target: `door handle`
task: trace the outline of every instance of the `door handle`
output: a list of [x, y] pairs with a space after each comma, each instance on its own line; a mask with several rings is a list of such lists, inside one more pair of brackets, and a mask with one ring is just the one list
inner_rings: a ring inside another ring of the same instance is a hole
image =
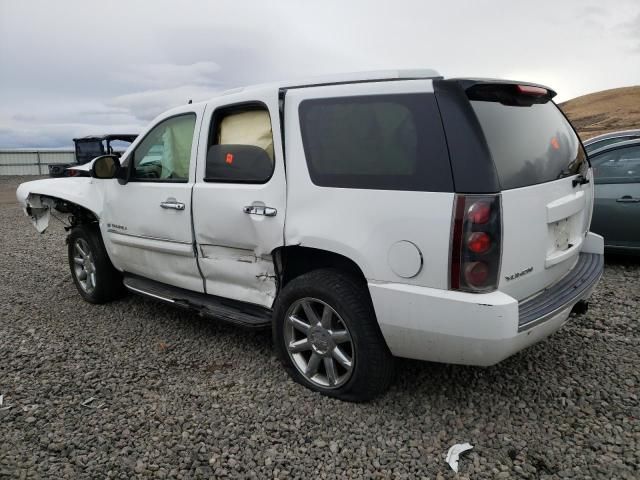
[[271, 207], [251, 205], [252, 206], [247, 206], [243, 207], [243, 212], [247, 214], [256, 215], [260, 215], [264, 216], [273, 217], [277, 215], [277, 210]]
[[161, 208], [166, 209], [172, 209], [176, 210], [181, 211], [185, 210], [185, 204], [181, 202], [177, 202], [175, 198], [168, 198], [168, 199], [160, 203]]
[[631, 195], [626, 195], [617, 199], [616, 202], [621, 203], [640, 203], [640, 198], [636, 197], [636, 198], [629, 196]]

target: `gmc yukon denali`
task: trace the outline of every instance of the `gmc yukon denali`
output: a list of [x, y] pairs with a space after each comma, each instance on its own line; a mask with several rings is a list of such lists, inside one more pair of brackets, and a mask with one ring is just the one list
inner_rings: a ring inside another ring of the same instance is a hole
[[425, 70], [364, 73], [236, 89], [205, 102], [181, 106], [158, 116], [121, 157], [104, 154], [81, 168], [86, 174], [20, 184], [16, 195], [39, 232], [46, 230], [52, 209], [69, 216], [68, 257], [72, 277], [81, 296], [91, 304], [111, 301], [130, 291], [245, 327], [271, 327], [276, 351], [293, 380], [321, 393], [351, 401], [364, 401], [387, 389], [393, 377], [395, 357], [481, 366], [490, 366], [557, 331], [568, 319], [572, 310], [583, 310], [603, 271], [603, 238], [589, 231], [593, 204], [593, 176], [580, 139], [553, 100], [554, 90], [532, 83], [470, 78], [446, 78]]

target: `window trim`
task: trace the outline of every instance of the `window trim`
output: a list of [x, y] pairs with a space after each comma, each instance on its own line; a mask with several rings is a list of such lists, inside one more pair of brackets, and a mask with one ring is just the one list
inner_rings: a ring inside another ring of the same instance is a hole
[[[197, 142], [196, 135], [198, 115], [195, 111], [189, 111], [175, 114], [164, 118], [152, 126], [142, 138], [127, 158], [129, 162], [127, 168], [127, 175], [126, 182], [145, 183], [189, 183], [191, 178], [183, 179], [144, 179], [136, 178], [132, 176], [135, 160], [135, 155], [139, 147], [156, 127], [172, 119], [185, 116], [191, 116], [195, 117], [192, 145], [192, 151], [194, 142]], [[192, 158], [190, 158], [189, 166], [189, 170], [191, 170], [191, 162]], [[192, 152], [190, 152], [190, 157], [192, 157]]]
[[[229, 104], [216, 106], [211, 115], [211, 119], [207, 136], [207, 144], [205, 153], [204, 166], [202, 177], [202, 181], [206, 183], [232, 184], [245, 185], [249, 184], [254, 185], [265, 185], [273, 178], [275, 171], [277, 158], [272, 116], [267, 104], [259, 100], [249, 100]], [[212, 179], [206, 177], [207, 165], [207, 156], [210, 147], [214, 145], [221, 145], [212, 141], [217, 131], [221, 118], [221, 114], [231, 111], [236, 111], [240, 112], [252, 110], [246, 107], [258, 107], [252, 109], [266, 111], [269, 119], [271, 129], [272, 141], [274, 145], [274, 151], [272, 168], [271, 173], [264, 181], [225, 179]]]

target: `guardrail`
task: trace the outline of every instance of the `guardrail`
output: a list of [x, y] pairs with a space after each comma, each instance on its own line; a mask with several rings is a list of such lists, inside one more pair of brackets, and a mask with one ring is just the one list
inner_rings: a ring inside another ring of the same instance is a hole
[[75, 152], [71, 150], [33, 149], [0, 149], [0, 175], [48, 175], [48, 166], [56, 164], [67, 164], [75, 162]]

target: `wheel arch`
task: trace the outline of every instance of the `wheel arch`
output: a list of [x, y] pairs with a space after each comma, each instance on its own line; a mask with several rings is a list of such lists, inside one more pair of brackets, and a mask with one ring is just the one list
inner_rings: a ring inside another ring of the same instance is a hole
[[342, 254], [329, 250], [298, 245], [290, 245], [277, 248], [273, 253], [276, 270], [276, 274], [279, 281], [280, 290], [282, 288], [293, 279], [311, 271], [326, 268], [333, 268], [347, 273], [359, 281], [366, 286], [366, 277], [362, 268], [352, 259]]

